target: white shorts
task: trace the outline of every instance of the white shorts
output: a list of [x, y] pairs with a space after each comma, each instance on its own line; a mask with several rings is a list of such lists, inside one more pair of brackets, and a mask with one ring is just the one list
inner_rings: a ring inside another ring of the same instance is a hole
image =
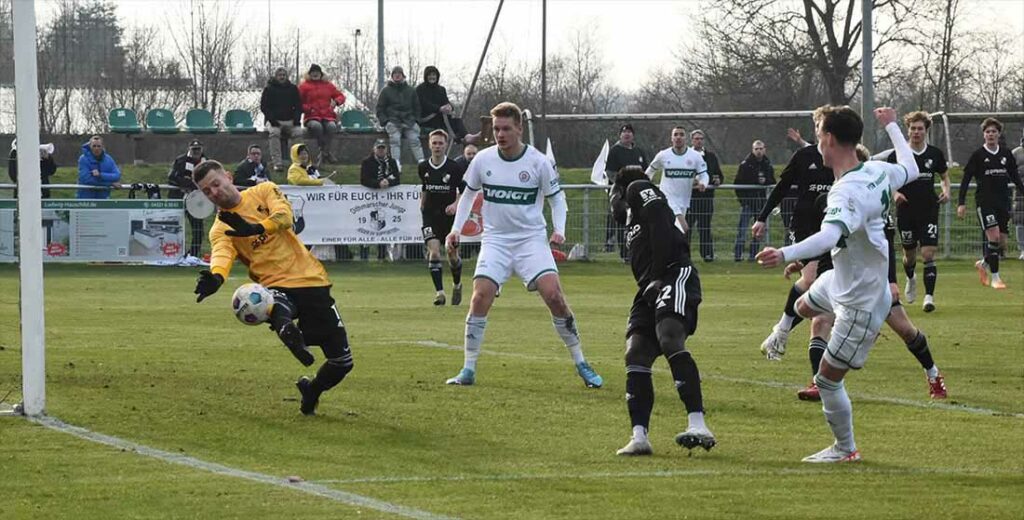
[[520, 239], [489, 239], [485, 236], [482, 243], [473, 278], [487, 278], [501, 288], [513, 273], [522, 280], [530, 292], [536, 290], [536, 282], [540, 277], [558, 272], [546, 234]]
[[677, 216], [681, 216], [685, 218], [688, 209], [688, 205], [684, 205], [682, 201], [674, 200], [671, 198], [667, 198], [667, 202], [671, 209], [673, 213]]
[[817, 278], [810, 288], [801, 298], [812, 308], [821, 312], [834, 314], [835, 320], [824, 357], [831, 366], [846, 369], [859, 369], [864, 366], [869, 352], [876, 341], [882, 325], [890, 312], [891, 296], [887, 287], [879, 296], [873, 309], [856, 309], [837, 302], [832, 297], [831, 285], [835, 274], [835, 270], [829, 270]]

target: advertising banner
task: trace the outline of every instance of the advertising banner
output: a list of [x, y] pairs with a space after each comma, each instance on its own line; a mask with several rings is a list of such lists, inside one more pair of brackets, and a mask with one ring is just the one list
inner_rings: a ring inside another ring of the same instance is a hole
[[[183, 252], [184, 234], [184, 214], [181, 200], [136, 200], [130, 199], [96, 200], [70, 200], [48, 199], [42, 201], [42, 227], [44, 261], [91, 262], [151, 262], [179, 258]], [[17, 225], [15, 200], [0, 200], [0, 262], [16, 262]]]

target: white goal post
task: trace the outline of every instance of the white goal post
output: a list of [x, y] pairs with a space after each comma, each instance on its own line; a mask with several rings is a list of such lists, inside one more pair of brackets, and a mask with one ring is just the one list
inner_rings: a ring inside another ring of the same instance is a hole
[[16, 115], [20, 188], [18, 202], [19, 228], [20, 313], [22, 368], [22, 402], [13, 409], [29, 416], [41, 416], [45, 410], [45, 335], [43, 295], [41, 185], [40, 175], [36, 32], [35, 2], [31, 0], [14, 0], [13, 6], [15, 85]]

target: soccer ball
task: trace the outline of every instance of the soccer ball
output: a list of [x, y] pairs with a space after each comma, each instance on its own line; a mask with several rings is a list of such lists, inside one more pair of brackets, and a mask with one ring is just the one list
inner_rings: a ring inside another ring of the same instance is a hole
[[257, 283], [248, 283], [239, 287], [234, 293], [232, 299], [232, 310], [239, 321], [247, 325], [258, 325], [269, 320], [271, 310], [273, 303], [273, 295], [269, 290]]

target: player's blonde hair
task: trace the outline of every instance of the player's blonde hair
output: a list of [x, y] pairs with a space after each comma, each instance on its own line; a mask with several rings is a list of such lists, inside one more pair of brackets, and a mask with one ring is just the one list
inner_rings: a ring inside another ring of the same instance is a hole
[[517, 105], [511, 102], [501, 102], [490, 110], [490, 114], [492, 118], [503, 117], [512, 118], [516, 126], [522, 126], [522, 111]]
[[929, 130], [932, 123], [932, 120], [929, 113], [925, 111], [915, 111], [907, 114], [903, 117], [904, 123], [908, 128], [913, 122], [921, 122], [925, 125], [925, 130]]
[[862, 144], [858, 143], [855, 148], [855, 152], [858, 160], [863, 162], [869, 160], [871, 156], [871, 152], [867, 147]]
[[435, 129], [428, 134], [428, 141], [436, 135], [444, 138], [447, 143], [449, 138], [448, 134], [445, 130], [441, 129]]

